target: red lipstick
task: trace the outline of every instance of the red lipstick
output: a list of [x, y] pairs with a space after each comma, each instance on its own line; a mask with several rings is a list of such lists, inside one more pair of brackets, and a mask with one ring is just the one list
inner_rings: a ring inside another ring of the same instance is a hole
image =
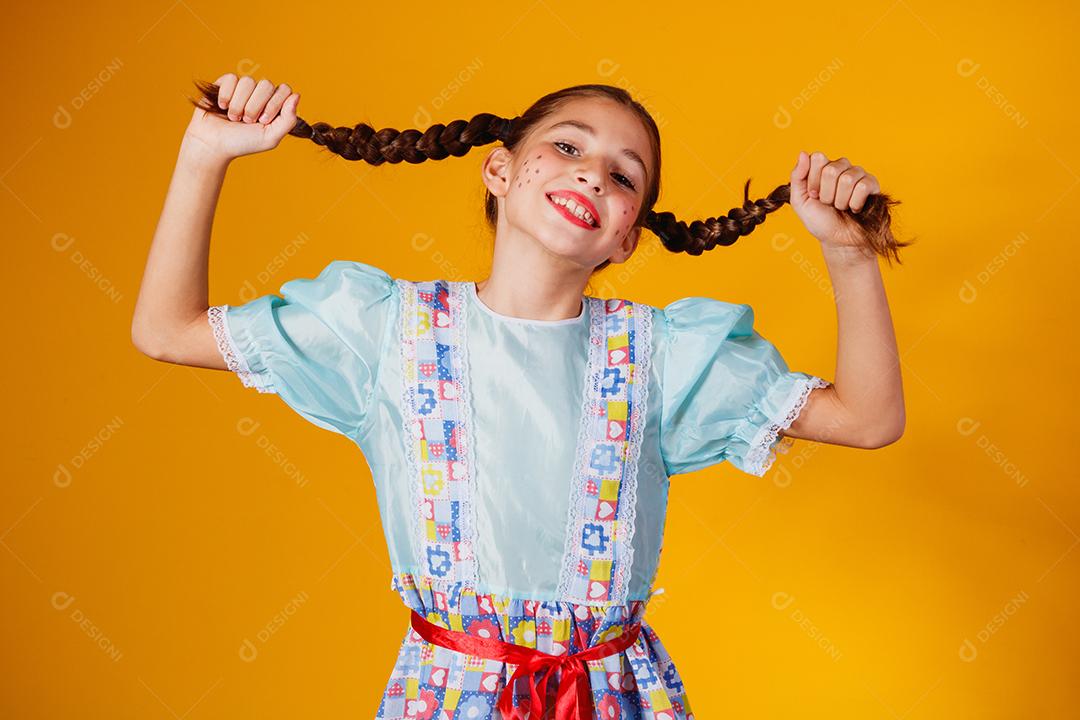
[[[565, 217], [579, 226], [594, 230], [600, 228], [600, 217], [594, 205], [584, 196], [577, 192], [569, 190], [558, 190], [546, 194], [553, 207], [561, 213]], [[588, 211], [596, 224], [591, 224], [582, 218], [579, 218], [571, 212], [564, 206], [551, 202], [551, 197], [559, 197], [569, 200], [573, 200], [576, 205]]]

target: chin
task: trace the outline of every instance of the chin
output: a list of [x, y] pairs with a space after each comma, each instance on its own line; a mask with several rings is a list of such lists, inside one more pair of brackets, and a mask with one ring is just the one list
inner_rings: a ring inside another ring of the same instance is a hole
[[597, 249], [591, 243], [589, 248], [583, 247], [582, 239], [571, 234], [556, 232], [545, 229], [544, 233], [539, 233], [536, 237], [537, 242], [549, 253], [574, 264], [584, 266], [592, 267], [600, 263], [603, 259], [591, 262], [585, 251]]

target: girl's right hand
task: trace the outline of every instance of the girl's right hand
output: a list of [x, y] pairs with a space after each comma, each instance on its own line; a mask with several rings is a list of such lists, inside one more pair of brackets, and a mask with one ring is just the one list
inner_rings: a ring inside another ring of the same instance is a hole
[[209, 153], [226, 160], [274, 149], [296, 124], [299, 93], [294, 93], [287, 84], [275, 85], [264, 78], [257, 83], [250, 77], [228, 73], [221, 76], [213, 86], [199, 85], [203, 95], [197, 104], [185, 135]]

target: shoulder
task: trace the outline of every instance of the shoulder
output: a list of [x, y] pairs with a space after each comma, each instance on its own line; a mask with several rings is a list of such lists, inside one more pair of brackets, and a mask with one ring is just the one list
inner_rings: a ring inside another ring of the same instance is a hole
[[348, 260], [332, 260], [314, 278], [295, 278], [284, 283], [281, 287], [281, 296], [290, 306], [301, 306], [316, 314], [329, 323], [349, 322], [363, 312], [369, 317], [381, 307], [387, 307], [395, 294], [395, 279], [378, 267], [363, 262]]
[[395, 279], [385, 271], [377, 267], [363, 262], [348, 260], [332, 260], [313, 278], [296, 278], [285, 283], [283, 290], [295, 292], [322, 292], [327, 293], [358, 292], [372, 294], [389, 293], [394, 287]]
[[382, 269], [370, 264], [353, 260], [333, 260], [322, 269], [316, 279], [323, 280], [328, 279], [377, 286], [382, 286], [388, 288], [394, 284], [395, 278]]
[[656, 306], [640, 303], [634, 304], [649, 311], [654, 329], [664, 336], [676, 336], [685, 333], [726, 337], [730, 335], [748, 335], [753, 331], [754, 311], [749, 304], [724, 301], [705, 297], [690, 296], [682, 298], [663, 306]]
[[624, 298], [600, 298], [588, 296], [603, 313], [608, 314], [622, 311], [625, 305], [637, 306], [637, 315], [645, 309], [653, 336], [661, 341], [674, 340], [681, 335], [711, 336], [721, 338], [753, 335], [754, 311], [751, 305], [697, 296], [684, 297], [663, 306], [657, 306]]

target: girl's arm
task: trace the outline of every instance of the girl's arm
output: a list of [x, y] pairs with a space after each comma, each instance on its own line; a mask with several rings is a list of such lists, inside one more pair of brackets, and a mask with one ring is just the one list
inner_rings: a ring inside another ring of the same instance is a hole
[[901, 376], [892, 320], [876, 256], [868, 257], [856, 248], [824, 247], [823, 252], [833, 286], [837, 309], [838, 343], [836, 371], [832, 386], [813, 390], [801, 413], [783, 434], [790, 437], [864, 448], [878, 448], [896, 441], [902, 435], [905, 423], [905, 412]]
[[132, 341], [139, 350], [154, 359], [206, 368], [226, 369], [225, 362], [217, 348], [206, 315], [208, 307], [208, 259], [212, 223], [220, 192], [230, 160], [210, 152], [185, 135], [164, 205], [148, 256], [132, 322]]
[[838, 341], [836, 374], [832, 386], [813, 390], [800, 414], [783, 434], [790, 437], [874, 449], [894, 442], [902, 436], [906, 419], [898, 354], [890, 312], [876, 255], [866, 252], [853, 223], [843, 216], [849, 209], [856, 212], [863, 207], [868, 195], [881, 192], [876, 178], [843, 158], [832, 162], [821, 152], [811, 154], [801, 153], [791, 176], [791, 205], [809, 230], [821, 242], [837, 305]]
[[237, 157], [273, 149], [295, 124], [299, 96], [285, 84], [276, 87], [264, 79], [257, 84], [252, 78], [229, 73], [216, 80], [218, 105], [229, 110], [227, 119], [197, 107], [183, 138], [170, 186], [151, 246], [132, 321], [132, 342], [140, 351], [154, 359], [212, 369], [227, 369], [205, 315], [209, 307], [208, 278], [209, 246], [214, 213], [229, 163]]

